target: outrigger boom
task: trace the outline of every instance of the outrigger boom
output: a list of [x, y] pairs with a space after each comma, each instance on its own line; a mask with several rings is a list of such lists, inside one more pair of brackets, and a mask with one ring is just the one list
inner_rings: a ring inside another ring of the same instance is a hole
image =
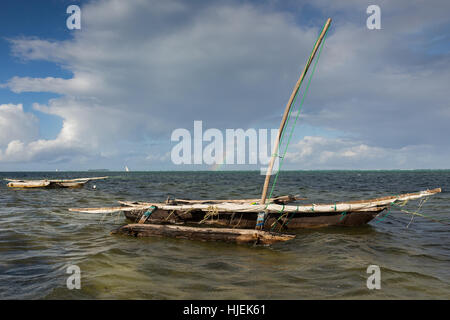
[[293, 213], [329, 213], [356, 212], [377, 211], [380, 207], [384, 207], [391, 204], [408, 200], [413, 200], [432, 195], [441, 192], [441, 188], [437, 188], [414, 193], [410, 193], [367, 200], [362, 200], [324, 204], [288, 205], [283, 205], [272, 203], [267, 205], [234, 203], [233, 202], [242, 200], [222, 200], [222, 203], [215, 203], [215, 199], [213, 203], [208, 203], [212, 200], [196, 200], [201, 203], [187, 204], [179, 203], [168, 204], [157, 202], [120, 202], [123, 206], [103, 208], [70, 208], [69, 211], [89, 213], [109, 213], [147, 209], [154, 205], [161, 210], [170, 211], [174, 210], [179, 211], [184, 211], [191, 210], [207, 212], [214, 210], [218, 212], [239, 213], [259, 212], [265, 208], [270, 213], [278, 213], [282, 212]]

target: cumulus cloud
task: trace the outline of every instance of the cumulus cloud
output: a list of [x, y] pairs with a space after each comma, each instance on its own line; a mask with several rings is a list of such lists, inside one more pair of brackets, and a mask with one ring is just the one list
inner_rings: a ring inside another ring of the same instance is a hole
[[30, 141], [37, 138], [39, 133], [38, 120], [32, 113], [24, 112], [22, 104], [0, 104], [0, 147], [3, 147], [12, 141], [16, 140], [23, 141]]
[[92, 94], [96, 93], [92, 90], [95, 89], [94, 82], [91, 78], [80, 75], [71, 79], [66, 79], [50, 77], [42, 78], [18, 77], [14, 77], [8, 81], [6, 86], [16, 93], [29, 92], [49, 92], [73, 96], [84, 95], [90, 91]]
[[[311, 4], [317, 12], [313, 23], [305, 23], [279, 2], [261, 3], [224, 2], [141, 1], [100, 0], [82, 5], [82, 30], [71, 39], [62, 41], [25, 37], [10, 39], [12, 54], [25, 60], [43, 60], [56, 63], [73, 73], [70, 79], [51, 77], [42, 78], [14, 77], [2, 85], [16, 92], [51, 92], [63, 95], [43, 105], [34, 105], [36, 110], [63, 118], [63, 128], [55, 140], [30, 140], [30, 136], [11, 136], [2, 140], [5, 145], [13, 143], [4, 153], [11, 156], [28, 149], [28, 161], [44, 159], [46, 155], [75, 155], [79, 157], [105, 157], [132, 154], [144, 162], [154, 161], [147, 148], [153, 140], [164, 141], [158, 154], [166, 154], [170, 146], [170, 132], [177, 128], [191, 128], [194, 120], [203, 120], [208, 128], [245, 128], [264, 125], [276, 128], [285, 103], [316, 38], [325, 16], [332, 16], [334, 20], [300, 120], [316, 127], [334, 130], [348, 139], [331, 141], [311, 137], [303, 138], [296, 147], [304, 149], [290, 155], [320, 165], [360, 165], [363, 160], [375, 166], [386, 157], [379, 155], [398, 154], [391, 162], [397, 166], [410, 164], [405, 156], [419, 150], [434, 152], [441, 146], [448, 150], [446, 138], [450, 133], [447, 88], [450, 81], [450, 58], [447, 52], [427, 52], [432, 37], [438, 39], [445, 27], [448, 2], [442, 2], [440, 6], [422, 6], [420, 1], [382, 1], [382, 30], [368, 30], [365, 25], [367, 2], [361, 1], [340, 2], [321, 0]], [[437, 156], [416, 164], [428, 167], [447, 163]], [[311, 158], [310, 150], [319, 147], [331, 149], [321, 151], [319, 158]], [[288, 5], [304, 9], [305, 3], [295, 1]]]
[[25, 112], [21, 104], [16, 105], [12, 104], [4, 104], [0, 106], [0, 148], [0, 161], [5, 162], [19, 162], [21, 163], [33, 160], [38, 160], [42, 159], [47, 160], [57, 161], [61, 159], [67, 159], [66, 155], [75, 154], [81, 151], [79, 145], [76, 145], [71, 137], [67, 135], [67, 126], [62, 130], [57, 139], [53, 140], [44, 140], [38, 139], [39, 133], [39, 123], [37, 117], [29, 112]]
[[[63, 119], [63, 128], [57, 139], [86, 146], [88, 140], [92, 150], [99, 148], [105, 152], [120, 140], [142, 141], [152, 137], [160, 138], [164, 133], [169, 141], [171, 130], [180, 127], [191, 127], [194, 120], [202, 119], [211, 127], [245, 126], [254, 115], [255, 97], [264, 103], [258, 105], [267, 110], [269, 105], [279, 105], [280, 101], [271, 92], [260, 89], [270, 87], [277, 92], [291, 86], [291, 75], [295, 75], [288, 61], [296, 61], [296, 55], [306, 55], [308, 50], [297, 43], [292, 49], [291, 45], [300, 39], [312, 44], [317, 30], [296, 25], [291, 15], [274, 12], [266, 12], [250, 5], [203, 5], [196, 8], [177, 1], [152, 2], [132, 1], [98, 1], [83, 7], [83, 30], [69, 41], [52, 41], [34, 38], [11, 39], [12, 53], [25, 60], [45, 60], [57, 63], [73, 72], [73, 77], [69, 79], [50, 77], [45, 78], [13, 77], [4, 85], [15, 92], [50, 92], [62, 94], [61, 98], [51, 100], [46, 106], [35, 106], [36, 110], [59, 116]], [[273, 83], [273, 77], [276, 73], [280, 79]], [[267, 46], [274, 38], [277, 42], [272, 46]]]
[[[167, 121], [167, 132], [201, 116], [212, 126], [228, 126], [232, 120], [242, 125], [254, 116], [255, 104], [267, 112], [274, 105], [279, 106], [286, 97], [279, 92], [287, 93], [296, 75], [291, 63], [298, 66], [298, 56], [306, 56], [317, 32], [317, 28], [304, 28], [295, 24], [292, 15], [266, 12], [250, 5], [205, 5], [197, 10], [174, 1], [161, 2], [155, 7], [155, 2], [130, 1], [125, 4], [117, 1], [100, 1], [83, 7], [83, 30], [73, 40], [54, 42], [43, 40], [22, 38], [12, 40], [13, 52], [24, 59], [39, 60], [43, 59], [59, 63], [72, 71], [74, 75], [72, 79], [14, 77], [6, 85], [16, 92], [33, 91], [47, 91], [79, 97], [95, 98], [98, 102], [110, 108], [121, 109], [125, 107], [131, 111], [143, 111], [160, 121]], [[178, 23], [173, 22], [182, 16]], [[302, 47], [302, 42], [309, 44]]]
[[308, 169], [403, 169], [416, 169], [421, 168], [440, 169], [440, 164], [450, 159], [450, 153], [447, 149], [443, 152], [436, 147], [427, 145], [412, 145], [399, 148], [386, 148], [368, 145], [360, 141], [341, 138], [326, 138], [318, 136], [306, 136], [290, 147], [290, 151], [286, 153], [285, 168]]
[[0, 137], [0, 145], [5, 151], [0, 150], [0, 161], [7, 162], [21, 162], [45, 160], [57, 161], [63, 159], [67, 160], [67, 156], [71, 155], [80, 154], [84, 151], [88, 150], [86, 143], [89, 139], [84, 142], [76, 138], [73, 134], [74, 126], [69, 122], [65, 122], [63, 127], [57, 138], [53, 140], [44, 140], [38, 138], [39, 129], [37, 117], [28, 112], [24, 112], [22, 105], [17, 105], [9, 104], [7, 105], [0, 105], [0, 132], [2, 133]]

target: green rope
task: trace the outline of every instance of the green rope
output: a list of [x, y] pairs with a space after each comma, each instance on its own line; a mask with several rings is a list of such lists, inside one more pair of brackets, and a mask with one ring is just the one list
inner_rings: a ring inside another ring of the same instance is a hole
[[[300, 81], [297, 91], [294, 96], [294, 98], [291, 105], [295, 105], [295, 103], [297, 99], [298, 92], [300, 91], [300, 87], [302, 86], [304, 78]], [[314, 43], [314, 45], [313, 49], [309, 55], [308, 60], [306, 63], [307, 65], [311, 61], [313, 52], [316, 45], [319, 40], [320, 36], [318, 37]], [[292, 108], [290, 108], [289, 111], [284, 127], [287, 128], [287, 127], [291, 118]], [[286, 132], [284, 129], [281, 133], [280, 142], [284, 141], [284, 135]], [[278, 151], [275, 155], [279, 157], [281, 143], [279, 143], [278, 146]], [[325, 38], [326, 32], [324, 36], [323, 42], [325, 42]], [[317, 60], [319, 60], [319, 56], [317, 56]], [[325, 23], [322, 28], [322, 30], [325, 26]]]
[[[279, 167], [274, 179], [268, 199], [271, 199], [276, 184], [278, 179], [279, 173], [284, 162], [284, 159], [289, 145], [298, 119], [307, 93], [313, 76], [315, 72], [317, 65], [319, 59], [322, 51], [328, 30], [327, 30], [324, 35], [322, 43], [320, 46], [317, 58], [314, 64], [313, 69], [308, 81], [307, 85], [303, 94], [297, 114], [295, 118], [294, 124], [289, 135], [287, 143], [284, 151], [283, 156], [280, 157], [281, 159]], [[283, 130], [278, 147], [277, 155], [281, 154], [280, 153], [280, 149], [281, 143], [284, 140], [285, 130]], [[285, 126], [286, 128], [289, 121], [291, 117], [292, 108], [289, 111], [287, 121]], [[292, 105], [295, 105], [299, 90], [295, 94]], [[309, 57], [308, 63], [312, 60], [312, 51]], [[302, 78], [299, 88], [304, 80]], [[266, 210], [269, 204], [270, 203], [266, 203]], [[315, 43], [314, 48], [319, 39], [319, 37]]]
[[287, 222], [285, 223], [286, 227], [291, 221], [295, 215], [295, 213], [294, 211], [290, 217], [289, 217]]
[[434, 222], [440, 223], [444, 225], [450, 225], [450, 224], [443, 220], [440, 220], [430, 216], [423, 214], [419, 213], [420, 210], [422, 206], [422, 204], [420, 204], [418, 209], [416, 212], [412, 212], [407, 210], [401, 209], [402, 205], [398, 205], [394, 203], [392, 203], [392, 206], [399, 208], [400, 211], [406, 214], [411, 214], [412, 216], [416, 215], [430, 220]]
[[[279, 158], [281, 142], [284, 140], [285, 130], [282, 130], [280, 138], [280, 142], [278, 146], [278, 150], [276, 154], [272, 155], [273, 156], [278, 156]], [[302, 78], [300, 83], [296, 93], [295, 93], [292, 105], [295, 105], [298, 93], [300, 90], [300, 88], [303, 83], [304, 78]], [[311, 61], [314, 49], [316, 45], [319, 40], [320, 36], [317, 38], [312, 50], [308, 59], [307, 64]], [[288, 125], [291, 117], [292, 109], [291, 107], [289, 110], [287, 119], [284, 127], [286, 128]], [[326, 35], [325, 33], [323, 41], [324, 40]], [[269, 195], [269, 199], [271, 198]], [[325, 25], [324, 23], [323, 28]], [[319, 54], [320, 56], [320, 51]]]
[[402, 210], [403, 205], [404, 207], [408, 201], [408, 200], [403, 201], [402, 203], [398, 204], [397, 203], [399, 200], [397, 195], [397, 199], [390, 203], [388, 211], [386, 215], [374, 222], [376, 223], [376, 224], [382, 221], [391, 213], [391, 209], [392, 207], [396, 207], [402, 212], [407, 214], [411, 214], [412, 216], [416, 215], [430, 220], [436, 222], [446, 225], [450, 225], [449, 223], [443, 221], [420, 213], [419, 212], [422, 206], [422, 205], [427, 201], [422, 199], [417, 211], [413, 212], [403, 209]]
[[342, 216], [339, 221], [340, 221], [344, 218], [347, 213], [346, 211], [345, 211], [341, 213]]
[[[280, 215], [277, 220], [273, 223], [271, 227], [271, 231], [273, 231], [275, 227], [279, 220], [283, 217], [282, 213], [284, 212], [285, 204], [283, 204], [282, 207], [283, 208], [279, 211]], [[281, 231], [281, 228], [280, 229]]]

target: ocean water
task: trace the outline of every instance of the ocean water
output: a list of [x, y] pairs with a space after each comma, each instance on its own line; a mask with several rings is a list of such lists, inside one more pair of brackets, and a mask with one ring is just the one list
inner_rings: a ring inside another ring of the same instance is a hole
[[[450, 299], [450, 171], [437, 171], [311, 171], [281, 172], [275, 194], [300, 194], [315, 203], [372, 198], [441, 187], [442, 193], [430, 197], [421, 209], [421, 213], [444, 222], [440, 223], [416, 216], [411, 222], [411, 216], [395, 209], [382, 221], [375, 220], [362, 227], [333, 227], [295, 231], [296, 239], [268, 247], [160, 238], [138, 238], [110, 235], [110, 231], [126, 223], [123, 214], [106, 215], [69, 212], [69, 207], [96, 207], [117, 205], [118, 200], [161, 201], [169, 195], [181, 198], [202, 199], [225, 198], [258, 198], [264, 178], [256, 172], [108, 172], [110, 179], [90, 182], [82, 189], [44, 189], [24, 190], [7, 188], [4, 180], [0, 187], [0, 299]], [[104, 175], [98, 172], [16, 173], [0, 173], [0, 178], [69, 178]], [[366, 285], [368, 265], [378, 265], [381, 270], [381, 290], [369, 290]], [[81, 289], [69, 290], [66, 285], [69, 265], [78, 265], [81, 271]], [[405, 208], [409, 210], [417, 210], [418, 201], [410, 201]]]

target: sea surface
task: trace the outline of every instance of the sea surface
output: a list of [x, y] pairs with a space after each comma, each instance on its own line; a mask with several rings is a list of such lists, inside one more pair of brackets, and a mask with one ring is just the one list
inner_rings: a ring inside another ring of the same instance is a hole
[[[90, 182], [82, 189], [10, 189], [2, 179], [0, 187], [0, 299], [450, 299], [450, 170], [434, 171], [289, 171], [281, 173], [275, 190], [277, 195], [298, 194], [308, 198], [307, 203], [318, 203], [371, 198], [441, 187], [442, 193], [432, 196], [422, 207], [420, 213], [442, 222], [406, 214], [395, 207], [384, 219], [378, 218], [363, 227], [332, 227], [294, 231], [297, 237], [289, 242], [279, 243], [269, 247], [160, 238], [139, 238], [111, 235], [110, 231], [126, 223], [123, 214], [93, 214], [69, 212], [67, 208], [115, 206], [119, 200], [163, 201], [167, 196], [196, 199], [230, 199], [259, 197], [264, 178], [257, 172], [68, 172], [0, 173], [0, 178], [69, 178], [108, 175], [110, 179]], [[381, 271], [381, 289], [369, 290], [366, 285], [369, 265], [378, 265]], [[81, 289], [68, 290], [66, 283], [68, 278], [67, 267], [77, 265], [81, 271]], [[419, 201], [411, 201], [403, 208], [412, 211], [417, 210]]]

